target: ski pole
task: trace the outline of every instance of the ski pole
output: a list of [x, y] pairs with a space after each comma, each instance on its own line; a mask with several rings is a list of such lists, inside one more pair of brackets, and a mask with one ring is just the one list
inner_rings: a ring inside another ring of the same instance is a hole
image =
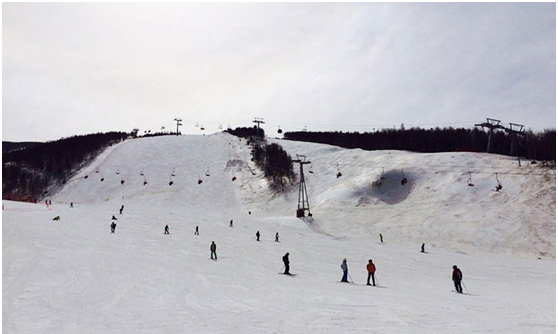
[[467, 292], [468, 294], [469, 292], [464, 283], [463, 282], [462, 280], [461, 283]]
[[355, 283], [354, 282], [350, 274], [348, 272], [348, 275], [351, 281], [351, 283]]

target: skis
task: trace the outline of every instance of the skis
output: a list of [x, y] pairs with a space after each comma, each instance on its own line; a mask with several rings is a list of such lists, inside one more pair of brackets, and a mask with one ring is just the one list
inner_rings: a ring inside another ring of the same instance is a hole
[[278, 274], [282, 274], [288, 276], [294, 277], [298, 275], [297, 274], [287, 273], [280, 273], [282, 272], [278, 273]]

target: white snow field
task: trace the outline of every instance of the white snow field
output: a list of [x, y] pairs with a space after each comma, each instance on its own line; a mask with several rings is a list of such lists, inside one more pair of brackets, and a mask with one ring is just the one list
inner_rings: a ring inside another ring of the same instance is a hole
[[[2, 225], [3, 333], [430, 333], [556, 333], [556, 171], [507, 157], [474, 153], [419, 154], [401, 151], [377, 151], [349, 150], [326, 145], [276, 140], [294, 159], [300, 153], [313, 163], [304, 165], [312, 219], [297, 219], [298, 184], [288, 186], [282, 194], [269, 189], [261, 171], [254, 168], [246, 141], [224, 133], [207, 136], [170, 136], [127, 140], [109, 148], [50, 197], [53, 206], [3, 201]], [[466, 295], [454, 293], [451, 274], [454, 263], [462, 269]], [[378, 287], [366, 287], [368, 258], [376, 263]], [[340, 283], [342, 258], [348, 259], [349, 275], [354, 284]], [[282, 256], [289, 251], [293, 276], [277, 274], [283, 270]], [[218, 261], [209, 260], [211, 240], [217, 244]], [[116, 233], [110, 234], [111, 215], [118, 217]], [[385, 180], [376, 186], [383, 168]], [[255, 231], [261, 232], [261, 242], [256, 242]], [[427, 253], [420, 253], [420, 244], [425, 243]], [[280, 242], [273, 241], [276, 231], [280, 233]], [[498, 193], [496, 174], [503, 187]], [[403, 173], [409, 183], [400, 185]], [[167, 223], [171, 234], [162, 234]], [[193, 235], [197, 225], [201, 235]], [[473, 186], [466, 185], [470, 175]]]

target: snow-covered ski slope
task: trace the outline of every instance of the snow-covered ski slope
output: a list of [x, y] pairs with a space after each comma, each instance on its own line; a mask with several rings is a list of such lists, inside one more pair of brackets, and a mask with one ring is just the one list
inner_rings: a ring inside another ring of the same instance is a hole
[[[308, 143], [277, 141], [290, 155], [303, 154], [313, 163], [304, 167], [313, 220], [295, 219], [298, 196], [297, 185], [288, 186], [282, 194], [274, 193], [250, 160], [250, 148], [245, 141], [223, 133], [217, 135], [141, 138], [113, 145], [73, 178], [51, 198], [53, 206], [3, 201], [3, 333], [450, 333], [554, 333], [556, 329], [556, 293], [555, 236], [556, 209], [555, 172], [504, 156], [467, 153], [420, 154], [397, 151], [361, 151]], [[467, 295], [452, 294], [451, 268], [455, 264], [462, 268]], [[367, 259], [375, 262], [379, 287], [365, 287]], [[294, 277], [279, 274], [283, 266], [281, 257], [289, 251]], [[350, 279], [356, 284], [340, 283], [342, 258], [348, 259]], [[218, 261], [209, 260], [211, 240], [217, 244]], [[112, 214], [118, 218], [115, 235], [109, 232]], [[503, 190], [495, 191], [497, 173]], [[255, 231], [261, 231], [261, 242], [256, 242]], [[170, 235], [163, 234], [165, 224], [170, 226]], [[274, 242], [275, 231], [280, 233], [280, 243]], [[424, 241], [427, 253], [419, 253]], [[384, 243], [379, 243], [379, 232], [384, 236]], [[401, 186], [403, 174], [409, 182]], [[470, 175], [474, 186], [466, 185]], [[201, 235], [193, 235], [197, 225]]]

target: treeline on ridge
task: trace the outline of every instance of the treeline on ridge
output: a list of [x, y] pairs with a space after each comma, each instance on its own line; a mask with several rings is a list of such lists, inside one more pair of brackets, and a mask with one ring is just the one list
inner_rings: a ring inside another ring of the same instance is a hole
[[65, 183], [70, 176], [99, 154], [107, 147], [128, 138], [129, 134], [122, 132], [109, 132], [69, 137], [21, 149], [3, 153], [2, 174], [2, 198], [8, 200], [28, 201], [32, 202], [42, 197], [50, 186], [60, 183]]
[[244, 138], [248, 140], [248, 144], [252, 146], [252, 159], [258, 168], [264, 172], [264, 176], [268, 179], [270, 187], [275, 190], [283, 190], [286, 182], [294, 183], [295, 176], [292, 159], [288, 153], [277, 143], [268, 144], [265, 138], [265, 133], [263, 129], [259, 128], [245, 128], [228, 129], [224, 131], [236, 136]]
[[[400, 129], [383, 129], [374, 133], [342, 132], [284, 132], [284, 139], [333, 145], [345, 148], [359, 148], [365, 150], [403, 150], [426, 153], [467, 151], [468, 152], [487, 152], [489, 133], [477, 128], [470, 129], [456, 128], [442, 128], [427, 129], [415, 128], [405, 129], [403, 124]], [[492, 149], [490, 153], [522, 157], [529, 160], [556, 161], [556, 129], [535, 133], [529, 130], [520, 135], [515, 135], [502, 131], [494, 131], [492, 137]]]

